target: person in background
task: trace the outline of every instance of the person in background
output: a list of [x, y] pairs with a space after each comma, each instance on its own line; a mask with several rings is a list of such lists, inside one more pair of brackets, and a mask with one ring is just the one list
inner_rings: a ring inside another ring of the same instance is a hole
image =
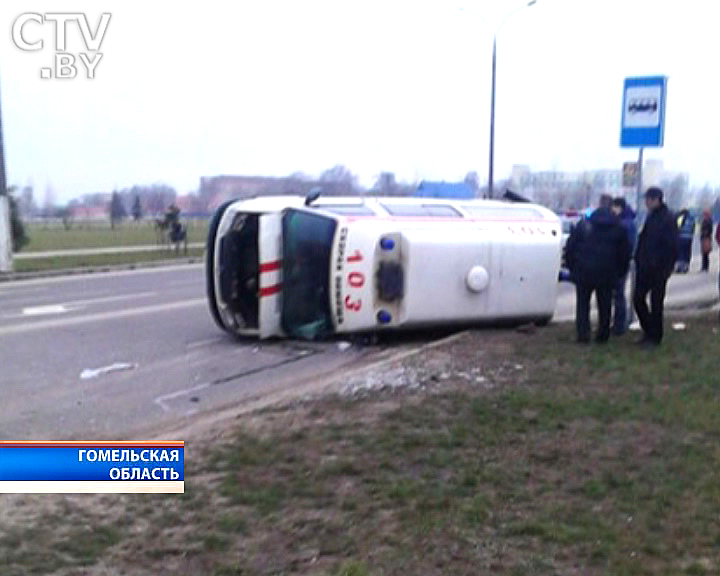
[[695, 231], [695, 219], [688, 209], [684, 208], [677, 213], [677, 228], [679, 232], [679, 252], [676, 270], [679, 273], [688, 273], [692, 256], [692, 244]]
[[703, 212], [703, 216], [700, 227], [700, 234], [702, 258], [702, 264], [701, 271], [705, 272], [709, 272], [709, 259], [712, 248], [713, 221], [710, 212], [706, 210]]
[[[661, 343], [663, 336], [663, 313], [666, 285], [678, 258], [679, 242], [676, 221], [664, 202], [662, 189], [656, 187], [649, 187], [645, 194], [645, 200], [648, 212], [643, 228], [638, 238], [635, 256], [636, 268], [636, 282], [633, 302], [644, 336], [637, 343], [656, 346]], [[645, 300], [650, 293], [650, 309]]]
[[600, 206], [588, 217], [577, 223], [566, 243], [566, 262], [576, 286], [576, 320], [577, 342], [587, 344], [590, 340], [590, 301], [593, 291], [596, 297], [599, 321], [595, 341], [603, 344], [609, 339], [611, 314], [612, 292], [619, 278], [626, 275], [631, 254], [626, 233], [619, 218], [611, 211], [611, 197], [605, 194], [600, 197]]
[[174, 202], [168, 208], [165, 215], [165, 222], [169, 232], [169, 237], [172, 242], [179, 242], [182, 228], [179, 217], [181, 210]]
[[[625, 290], [628, 274], [627, 273], [619, 277], [613, 289], [613, 299], [614, 311], [612, 331], [616, 335], [622, 335], [628, 330], [628, 323], [627, 304], [625, 294]], [[612, 200], [612, 211], [620, 220], [627, 235], [629, 250], [629, 254], [633, 253], [635, 245], [637, 233], [637, 227], [635, 221], [636, 214], [627, 204], [623, 197], [617, 197]]]
[[174, 224], [179, 222], [179, 218], [180, 210], [178, 206], [174, 203], [171, 203], [168, 207], [165, 214], [165, 221], [168, 225], [168, 228]]

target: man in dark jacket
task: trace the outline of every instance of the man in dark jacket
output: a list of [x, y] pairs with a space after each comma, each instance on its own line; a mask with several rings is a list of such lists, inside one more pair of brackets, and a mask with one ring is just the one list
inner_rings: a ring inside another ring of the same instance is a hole
[[[648, 214], [639, 237], [635, 255], [636, 269], [636, 282], [633, 303], [644, 334], [640, 344], [660, 345], [663, 335], [663, 308], [667, 281], [672, 273], [679, 252], [677, 223], [675, 219], [663, 201], [663, 193], [660, 188], [652, 187], [647, 190], [645, 197]], [[650, 293], [650, 309], [645, 300]]]
[[566, 245], [566, 262], [576, 286], [576, 329], [578, 342], [587, 343], [590, 339], [590, 297], [595, 291], [598, 310], [599, 322], [595, 341], [602, 343], [607, 342], [610, 332], [610, 324], [612, 291], [618, 280], [627, 273], [631, 253], [628, 242], [628, 237], [619, 218], [610, 210], [611, 196], [603, 195], [600, 200], [600, 207], [587, 218], [580, 221], [573, 230]]
[[[614, 310], [613, 323], [613, 333], [616, 335], [622, 335], [628, 330], [627, 305], [625, 294], [626, 283], [628, 274], [627, 273], [619, 278], [613, 289], [613, 306]], [[634, 249], [637, 235], [637, 227], [635, 221], [636, 214], [627, 204], [623, 197], [617, 197], [612, 200], [612, 210], [614, 214], [620, 218], [622, 225], [626, 232], [629, 246], [629, 254], [632, 254]]]

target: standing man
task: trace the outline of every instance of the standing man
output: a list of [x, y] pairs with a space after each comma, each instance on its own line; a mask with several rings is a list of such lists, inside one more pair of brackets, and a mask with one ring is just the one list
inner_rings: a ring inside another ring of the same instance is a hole
[[590, 340], [590, 301], [592, 293], [595, 292], [598, 311], [599, 323], [595, 340], [599, 343], [607, 342], [610, 332], [612, 292], [619, 279], [626, 275], [631, 254], [626, 233], [619, 218], [611, 211], [611, 196], [603, 194], [600, 199], [600, 206], [588, 217], [580, 221], [573, 230], [566, 244], [566, 262], [576, 286], [576, 320], [577, 342], [587, 344]]
[[178, 242], [181, 240], [180, 236], [182, 229], [180, 222], [179, 217], [181, 211], [179, 207], [173, 202], [166, 211], [165, 220], [169, 233], [169, 238], [171, 242]]
[[[625, 290], [628, 273], [626, 273], [619, 278], [613, 290], [614, 317], [613, 320], [613, 333], [616, 335], [622, 335], [628, 330], [627, 303], [625, 296]], [[637, 233], [637, 227], [635, 221], [635, 213], [627, 204], [623, 197], [617, 197], [612, 200], [612, 211], [620, 220], [627, 236], [629, 248], [629, 254], [633, 253], [635, 245]]]
[[[644, 335], [639, 343], [649, 345], [660, 345], [663, 335], [663, 309], [667, 282], [672, 272], [678, 256], [678, 231], [675, 219], [663, 201], [663, 191], [657, 187], [650, 187], [645, 194], [645, 200], [648, 212], [643, 228], [639, 236], [635, 255], [636, 267], [636, 282], [633, 303]], [[650, 309], [645, 300], [650, 293]]]

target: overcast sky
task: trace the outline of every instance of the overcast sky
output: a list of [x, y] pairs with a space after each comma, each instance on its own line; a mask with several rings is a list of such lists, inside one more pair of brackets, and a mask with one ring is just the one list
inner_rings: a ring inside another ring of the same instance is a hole
[[[381, 171], [394, 171], [399, 180], [460, 180], [472, 169], [487, 181], [492, 41], [496, 28], [522, 3], [515, 0], [362, 0], [280, 0], [178, 3], [164, 0], [72, 1], [3, 0], [0, 4], [0, 85], [6, 168], [9, 185], [34, 185], [36, 200], [41, 202], [49, 185], [60, 203], [87, 193], [158, 182], [167, 183], [183, 194], [198, 189], [200, 177], [223, 174], [286, 175], [299, 170], [313, 176], [336, 164], [345, 164], [369, 187]], [[498, 34], [495, 179], [507, 177], [513, 164], [529, 164], [532, 170], [621, 168], [623, 162], [637, 159], [637, 150], [619, 148], [623, 79], [629, 76], [668, 75], [665, 147], [645, 150], [645, 157], [663, 159], [666, 169], [689, 171], [692, 185], [720, 184], [720, 121], [717, 25], [720, 9], [712, 0], [538, 0], [537, 4], [511, 15]], [[78, 72], [74, 79], [41, 79], [41, 69], [54, 66], [56, 54], [54, 23], [28, 21], [22, 28], [26, 43], [44, 42], [41, 50], [23, 51], [14, 44], [11, 31], [18, 16], [27, 13], [84, 12], [94, 34], [102, 13], [110, 13], [93, 79], [88, 79], [79, 53], [89, 53], [76, 22], [66, 24], [66, 52], [74, 55]]]

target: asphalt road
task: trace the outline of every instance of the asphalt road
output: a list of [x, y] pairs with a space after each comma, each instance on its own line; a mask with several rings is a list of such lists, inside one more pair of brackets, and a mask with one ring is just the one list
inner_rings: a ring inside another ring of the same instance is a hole
[[[714, 311], [718, 311], [718, 280], [719, 266], [717, 253], [714, 251], [710, 260], [710, 270], [705, 273], [699, 271], [701, 260], [699, 254], [691, 261], [691, 272], [684, 274], [673, 274], [668, 283], [666, 293], [665, 307], [669, 309], [678, 309], [694, 307], [710, 308]], [[553, 321], [568, 321], [574, 319], [575, 306], [574, 297], [575, 289], [573, 284], [566, 282], [561, 282], [559, 288], [558, 299]], [[626, 297], [630, 303], [631, 283], [629, 278], [626, 285]]]
[[[75, 439], [106, 440], [140, 437], [142, 431], [179, 427], [218, 409], [284, 390], [342, 371], [355, 363], [372, 359], [380, 350], [374, 347], [341, 348], [337, 342], [315, 343], [238, 341], [221, 332], [212, 322], [206, 305], [203, 267], [198, 264], [0, 283], [0, 439], [56, 440]], [[670, 281], [667, 302], [669, 306], [710, 305], [717, 301], [717, 256], [709, 274], [693, 273], [675, 276]], [[562, 282], [554, 320], [571, 320], [574, 316], [574, 287]], [[418, 341], [403, 344], [412, 348]]]
[[337, 342], [320, 344], [239, 342], [223, 333], [213, 323], [207, 309], [203, 269], [199, 264], [172, 267], [0, 283], [0, 439], [116, 439], [153, 427], [190, 421], [194, 415], [286, 388], [302, 380], [338, 370], [366, 352], [353, 347], [341, 352]]

